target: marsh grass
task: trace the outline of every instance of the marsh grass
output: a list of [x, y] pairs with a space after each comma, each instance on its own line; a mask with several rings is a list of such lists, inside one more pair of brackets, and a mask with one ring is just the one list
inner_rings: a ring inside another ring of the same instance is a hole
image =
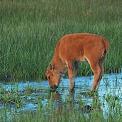
[[[1, 85], [0, 88], [0, 122], [45, 122], [76, 122], [80, 122], [78, 121], [85, 122], [115, 122], [121, 122], [122, 118], [121, 96], [113, 94], [112, 93], [111, 95], [112, 91], [110, 93], [105, 90], [106, 91], [104, 95], [103, 96], [97, 92], [86, 92], [82, 91], [77, 94], [72, 93], [68, 93], [68, 94], [63, 96], [62, 91], [65, 95], [65, 90], [61, 89], [58, 90], [61, 92], [55, 91], [57, 92], [49, 92], [49, 89], [43, 88], [37, 88], [28, 82], [28, 83], [23, 89], [19, 89], [19, 87], [18, 83], [15, 83], [15, 87], [11, 86], [9, 86], [10, 89], [4, 89], [8, 87], [6, 86], [6, 87]], [[36, 109], [34, 109], [24, 110], [24, 106], [29, 103], [36, 104]], [[84, 96], [87, 99], [92, 99], [91, 103], [87, 102], [87, 104], [84, 100]], [[105, 87], [110, 87], [110, 84], [104, 83]], [[114, 80], [119, 83], [119, 79], [118, 78]], [[104, 81], [108, 82], [107, 78], [105, 78]], [[109, 81], [113, 83], [114, 79], [113, 81]], [[121, 93], [121, 88], [120, 91], [119, 93]], [[114, 87], [116, 88], [116, 84]], [[43, 102], [46, 101], [45, 103]]]
[[[42, 98], [38, 98], [37, 102], [38, 106], [36, 111], [34, 111], [20, 112], [15, 114], [13, 113], [17, 111], [15, 110], [16, 111], [10, 110], [9, 111], [10, 115], [6, 115], [8, 114], [8, 108], [0, 109], [0, 119], [1, 121], [18, 122], [44, 122], [42, 121], [49, 122], [80, 122], [78, 121], [85, 122], [100, 122], [104, 121], [117, 122], [121, 122], [122, 116], [121, 111], [121, 107], [119, 99], [114, 97], [114, 96], [109, 95], [105, 94], [107, 95], [102, 99], [107, 102], [109, 114], [107, 116], [103, 115], [103, 112], [100, 106], [102, 105], [100, 104], [105, 104], [100, 102], [98, 97], [96, 96], [95, 95], [91, 106], [87, 105], [85, 105], [83, 101], [80, 99], [79, 98], [79, 103], [75, 105], [70, 99], [70, 97], [66, 99], [62, 106], [55, 106], [54, 102], [57, 102], [53, 99], [53, 95], [56, 93], [53, 93], [52, 95], [45, 106], [41, 103]], [[7, 117], [9, 118], [5, 118], [5, 116]]]
[[[15, 87], [10, 86], [12, 87], [9, 89], [4, 88], [1, 84], [0, 89], [0, 104], [11, 105], [13, 105], [18, 108], [22, 107], [22, 103], [23, 104], [28, 101], [28, 97], [32, 95], [33, 93], [35, 94], [40, 93], [40, 94], [45, 91], [48, 92], [49, 92], [49, 89], [43, 88], [36, 88], [32, 87], [28, 82], [28, 85], [24, 88], [20, 90], [18, 87], [18, 84], [15, 84]], [[37, 101], [36, 100], [36, 99], [33, 100], [37, 102], [39, 100], [42, 98], [43, 98], [43, 96], [39, 96], [38, 98], [37, 96]]]
[[11, 91], [6, 90], [6, 89], [1, 86], [0, 91], [0, 103], [7, 105], [7, 104], [10, 105], [8, 104], [12, 104], [15, 105], [18, 109], [22, 104], [21, 95], [20, 95], [18, 90], [16, 89], [11, 89]]
[[[105, 61], [105, 72], [118, 72], [122, 65], [122, 51], [121, 44], [122, 40], [121, 36], [122, 30], [122, 20], [121, 11], [122, 9], [120, 5], [121, 0], [112, 1], [110, 0], [105, 1], [97, 0], [60, 0], [62, 1], [56, 0], [51, 1], [49, 0], [33, 0], [35, 1], [29, 0], [5, 0], [0, 1], [0, 79], [6, 81], [10, 80], [14, 81], [36, 79], [36, 80], [45, 78], [44, 73], [48, 65], [51, 60], [54, 50], [55, 45], [59, 38], [65, 34], [70, 33], [85, 32], [89, 32], [99, 34], [105, 36], [110, 42], [110, 48], [109, 53]], [[80, 74], [84, 75], [88, 75], [92, 73], [88, 65], [84, 64], [80, 73]]]

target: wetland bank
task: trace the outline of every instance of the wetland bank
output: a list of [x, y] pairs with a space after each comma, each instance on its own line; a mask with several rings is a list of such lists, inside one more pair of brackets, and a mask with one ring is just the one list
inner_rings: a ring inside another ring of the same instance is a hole
[[[122, 119], [122, 82], [122, 75], [121, 71], [122, 65], [122, 35], [122, 29], [121, 0], [84, 0], [47, 0], [2, 0], [0, 3], [0, 121], [3, 122], [9, 121], [16, 122], [46, 121], [53, 121], [51, 122], [60, 121], [64, 122], [71, 121], [97, 121], [121, 121]], [[110, 48], [104, 64], [105, 68], [105, 73], [100, 83], [100, 86], [97, 93], [92, 96], [89, 92], [92, 78], [92, 74], [88, 64], [84, 63], [80, 65], [79, 77], [76, 78], [76, 86], [74, 94], [69, 94], [68, 87], [68, 79], [63, 78], [57, 93], [50, 94], [48, 83], [45, 78], [45, 71], [52, 57], [54, 51], [55, 45], [59, 38], [68, 33], [76, 33], [78, 32], [86, 32], [95, 33], [103, 36], [110, 40]]]

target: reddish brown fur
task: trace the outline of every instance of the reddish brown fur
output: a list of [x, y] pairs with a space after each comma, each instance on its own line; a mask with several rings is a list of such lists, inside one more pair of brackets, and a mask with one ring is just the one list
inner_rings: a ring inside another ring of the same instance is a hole
[[65, 69], [68, 69], [68, 75], [70, 82], [70, 89], [72, 90], [74, 87], [74, 69], [73, 65], [75, 61], [79, 62], [85, 60], [87, 60], [94, 74], [94, 79], [93, 83], [92, 90], [95, 90], [102, 76], [103, 68], [102, 66], [103, 60], [107, 51], [109, 46], [109, 42], [103, 37], [98, 35], [86, 33], [78, 33], [74, 34], [68, 34], [62, 37], [58, 42], [55, 49], [54, 55], [52, 61], [50, 65], [47, 69], [46, 73], [47, 79], [48, 77], [49, 84], [52, 88], [54, 86], [58, 86], [58, 85], [60, 81], [61, 74], [65, 72]]

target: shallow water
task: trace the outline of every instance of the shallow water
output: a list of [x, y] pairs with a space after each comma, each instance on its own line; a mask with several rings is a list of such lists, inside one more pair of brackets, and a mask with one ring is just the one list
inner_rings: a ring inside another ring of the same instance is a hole
[[[79, 104], [79, 100], [82, 100], [83, 104], [84, 102], [84, 108], [92, 109], [91, 108], [91, 107], [95, 98], [94, 97], [87, 94], [90, 90], [92, 84], [93, 76], [90, 76], [86, 77], [79, 77], [75, 78], [75, 89], [74, 93], [71, 94], [69, 91], [69, 80], [67, 79], [63, 79], [62, 77], [62, 80], [57, 91], [58, 92], [53, 93], [53, 97], [50, 92], [48, 83], [47, 81], [39, 82], [32, 81], [15, 83], [6, 83], [0, 82], [0, 86], [1, 86], [7, 91], [17, 90], [23, 102], [22, 103], [21, 107], [17, 108], [16, 108], [14, 104], [11, 103], [6, 105], [4, 103], [0, 102], [0, 110], [1, 110], [6, 107], [8, 109], [8, 116], [9, 114], [9, 110], [10, 110], [17, 113], [37, 110], [38, 106], [38, 102], [40, 102], [42, 106], [45, 106], [49, 101], [51, 97], [54, 101], [54, 104], [56, 108], [62, 107], [64, 103], [69, 99], [70, 102], [75, 103], [72, 105], [76, 106]], [[99, 85], [97, 98], [99, 101], [100, 105], [100, 109], [102, 109], [104, 116], [107, 116], [109, 109], [107, 101], [104, 99], [107, 95], [115, 97], [118, 99], [122, 107], [122, 73], [118, 73], [120, 74], [105, 74], [102, 79]], [[32, 89], [33, 89], [29, 94], [28, 92], [25, 96], [25, 91], [28, 87]], [[83, 108], [83, 107], [81, 108], [82, 110]]]

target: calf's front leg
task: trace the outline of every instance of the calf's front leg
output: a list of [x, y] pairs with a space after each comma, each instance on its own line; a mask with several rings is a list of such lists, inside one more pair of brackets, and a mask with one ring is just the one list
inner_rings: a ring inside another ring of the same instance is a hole
[[68, 72], [69, 82], [69, 88], [71, 92], [74, 91], [75, 84], [74, 77], [73, 66], [74, 65], [70, 62], [67, 63], [68, 68]]

